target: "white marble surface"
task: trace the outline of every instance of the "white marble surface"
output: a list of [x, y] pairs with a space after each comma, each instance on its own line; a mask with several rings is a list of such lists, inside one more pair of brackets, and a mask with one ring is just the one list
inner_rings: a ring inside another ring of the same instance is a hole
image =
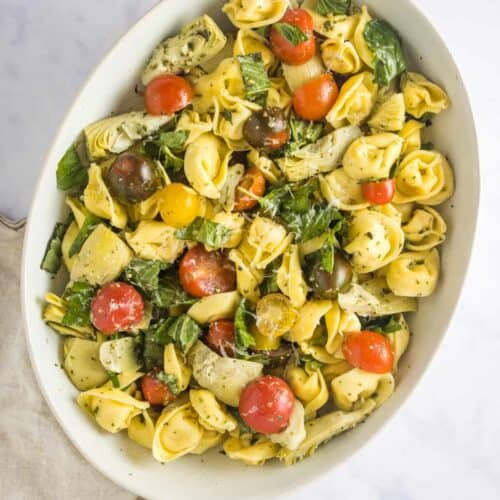
[[[498, 364], [500, 357], [497, 287], [500, 273], [496, 259], [500, 245], [500, 235], [497, 208], [500, 167], [498, 152], [500, 136], [500, 64], [497, 53], [500, 6], [499, 0], [477, 0], [472, 3], [461, 0], [414, 0], [431, 19], [447, 41], [461, 68], [470, 91], [478, 127], [482, 160], [482, 206], [476, 247], [464, 294], [447, 339], [424, 380], [399, 415], [368, 445], [354, 457], [322, 480], [295, 494], [292, 498], [389, 500], [452, 498], [456, 500], [477, 497], [483, 500], [500, 498], [500, 405], [498, 401]], [[156, 0], [0, 0], [0, 103], [5, 115], [0, 122], [0, 211], [14, 217], [25, 216], [34, 185], [53, 135], [86, 76], [119, 36], [148, 9], [155, 4]], [[40, 498], [52, 491], [57, 497], [57, 485], [46, 485], [47, 490]], [[117, 489], [115, 498], [132, 498]], [[20, 484], [19, 498], [25, 498]]]

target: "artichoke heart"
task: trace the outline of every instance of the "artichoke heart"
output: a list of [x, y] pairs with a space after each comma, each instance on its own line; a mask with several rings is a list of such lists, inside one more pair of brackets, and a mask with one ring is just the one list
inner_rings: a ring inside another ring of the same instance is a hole
[[158, 75], [178, 73], [204, 63], [213, 57], [224, 48], [227, 38], [210, 16], [203, 15], [185, 26], [178, 35], [166, 39], [154, 50], [148, 63], [142, 74], [142, 81], [145, 86]]

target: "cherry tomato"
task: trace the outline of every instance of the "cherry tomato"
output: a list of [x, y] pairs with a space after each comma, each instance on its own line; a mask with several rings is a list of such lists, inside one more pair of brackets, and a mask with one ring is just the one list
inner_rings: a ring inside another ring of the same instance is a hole
[[126, 283], [120, 282], [111, 282], [101, 287], [96, 294], [91, 303], [91, 322], [99, 331], [106, 335], [111, 335], [121, 331], [126, 331], [141, 321], [144, 315], [144, 302], [142, 297], [138, 291], [132, 286]]
[[164, 188], [159, 194], [160, 200], [160, 212], [162, 220], [169, 226], [177, 228], [181, 228], [190, 224], [201, 213], [202, 203], [200, 197], [194, 190], [181, 183], [171, 183]]
[[343, 345], [343, 352], [348, 363], [355, 367], [371, 373], [386, 373], [392, 370], [394, 359], [394, 355], [391, 343], [385, 336], [379, 333], [370, 331], [360, 331], [348, 335]]
[[233, 357], [235, 353], [235, 343], [234, 322], [230, 320], [219, 320], [210, 323], [208, 333], [205, 338], [206, 343], [216, 352], [222, 356]]
[[141, 382], [141, 388], [143, 396], [151, 405], [165, 405], [176, 399], [175, 395], [172, 393], [167, 385], [156, 377], [157, 373], [161, 370], [155, 369], [142, 377]]
[[394, 197], [396, 189], [395, 179], [387, 179], [382, 181], [376, 182], [369, 182], [362, 185], [362, 189], [363, 193], [365, 199], [371, 203], [379, 205], [390, 203]]
[[258, 204], [258, 200], [238, 189], [240, 187], [251, 193], [257, 197], [263, 196], [265, 189], [265, 177], [259, 169], [255, 167], [250, 167], [245, 173], [245, 174], [240, 181], [236, 189], [235, 198], [235, 205], [233, 210], [238, 212], [245, 211], [252, 209]]
[[144, 96], [145, 100], [145, 105], [148, 112], [153, 115], [172, 114], [181, 110], [190, 104], [193, 98], [193, 90], [190, 83], [184, 78], [176, 75], [161, 75], [152, 80], [146, 87]]
[[313, 20], [310, 14], [304, 9], [297, 8], [288, 10], [279, 22], [289, 24], [295, 26], [307, 36], [307, 41], [301, 42], [295, 45], [283, 35], [274, 26], [271, 30], [270, 35], [270, 41], [271, 49], [278, 58], [285, 63], [291, 65], [300, 65], [305, 63], [311, 59], [316, 53], [316, 44], [313, 32]]
[[243, 127], [243, 134], [247, 142], [254, 147], [269, 153], [278, 150], [287, 143], [290, 135], [290, 130], [287, 117], [281, 108], [274, 107], [267, 107], [260, 110], [256, 111], [248, 118]]
[[336, 102], [339, 92], [338, 86], [331, 74], [326, 73], [306, 83], [295, 91], [292, 102], [294, 110], [297, 115], [306, 120], [315, 121], [323, 120]]
[[230, 260], [220, 251], [216, 251], [208, 252], [203, 245], [199, 244], [188, 251], [183, 257], [179, 266], [179, 276], [182, 287], [186, 292], [195, 297], [202, 297], [234, 290], [236, 285], [236, 275], [234, 266]]
[[295, 399], [293, 392], [285, 381], [281, 378], [274, 376], [267, 375], [259, 378], [249, 383], [242, 392], [239, 403], [239, 412], [245, 423], [255, 431], [266, 434], [278, 433], [284, 430], [288, 425], [293, 410]]

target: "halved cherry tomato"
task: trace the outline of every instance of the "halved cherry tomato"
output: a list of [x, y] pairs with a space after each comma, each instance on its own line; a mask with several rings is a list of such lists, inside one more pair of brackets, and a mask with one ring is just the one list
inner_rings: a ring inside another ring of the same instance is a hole
[[373, 204], [381, 205], [386, 204], [391, 202], [394, 197], [396, 190], [396, 185], [394, 179], [386, 179], [386, 180], [375, 182], [369, 182], [362, 185], [362, 189], [364, 197], [366, 200]]
[[202, 209], [202, 202], [199, 195], [191, 188], [184, 184], [175, 182], [168, 185], [158, 194], [160, 201], [160, 212], [162, 220], [169, 226], [177, 228], [181, 228], [190, 224], [200, 213]]
[[326, 73], [306, 83], [295, 91], [292, 102], [295, 113], [305, 120], [316, 121], [323, 120], [336, 102], [339, 92], [339, 90], [335, 80], [331, 74]]
[[256, 197], [260, 197], [264, 195], [266, 185], [264, 176], [260, 170], [256, 167], [252, 167], [247, 170], [237, 186], [235, 196], [235, 204], [233, 210], [239, 212], [253, 209], [258, 203], [257, 199], [256, 199], [242, 191], [238, 188], [242, 188], [251, 193]]
[[292, 391], [286, 382], [281, 378], [275, 376], [267, 375], [259, 378], [249, 383], [242, 392], [239, 403], [239, 413], [245, 423], [255, 431], [266, 434], [278, 433], [285, 429], [288, 425], [294, 407], [295, 397]]
[[394, 359], [394, 355], [392, 346], [389, 340], [383, 335], [379, 333], [371, 331], [360, 331], [348, 335], [344, 342], [342, 350], [348, 363], [355, 367], [368, 372], [375, 373], [386, 373], [392, 370]]
[[121, 282], [111, 282], [101, 287], [96, 294], [91, 303], [91, 322], [99, 331], [106, 335], [111, 335], [121, 331], [126, 331], [141, 321], [144, 315], [144, 302], [142, 296], [134, 287], [129, 284]]
[[167, 385], [156, 377], [157, 373], [160, 371], [159, 368], [153, 370], [146, 375], [143, 376], [141, 380], [141, 390], [144, 398], [152, 405], [165, 405], [176, 399], [175, 395], [172, 393]]
[[144, 96], [146, 108], [151, 115], [172, 114], [183, 109], [191, 103], [193, 98], [193, 90], [190, 83], [184, 78], [176, 75], [161, 75], [152, 80], [146, 87]]
[[208, 333], [205, 338], [206, 343], [215, 351], [222, 356], [233, 357], [235, 353], [235, 341], [234, 322], [230, 320], [219, 320], [210, 323]]
[[188, 251], [183, 257], [179, 266], [179, 276], [182, 287], [186, 292], [195, 297], [202, 297], [234, 290], [236, 285], [236, 275], [233, 263], [220, 251], [216, 251], [208, 252], [201, 243]]
[[288, 10], [279, 22], [289, 24], [295, 26], [307, 36], [307, 41], [301, 42], [295, 45], [284, 36], [274, 26], [271, 30], [270, 35], [270, 41], [271, 49], [278, 58], [286, 64], [297, 65], [303, 64], [310, 60], [316, 53], [316, 44], [313, 32], [313, 20], [310, 14], [304, 9], [297, 8]]

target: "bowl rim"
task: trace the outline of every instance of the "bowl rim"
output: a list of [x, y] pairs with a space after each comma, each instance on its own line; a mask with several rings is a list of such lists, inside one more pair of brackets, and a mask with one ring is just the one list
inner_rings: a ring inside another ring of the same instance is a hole
[[[51, 166], [49, 160], [75, 108], [88, 84], [108, 61], [113, 58], [122, 41], [153, 17], [162, 4], [174, 0], [161, 0], [148, 10], [121, 35], [117, 39], [87, 76], [80, 86], [64, 116], [62, 121], [52, 139], [34, 188], [31, 201], [24, 235], [20, 279], [20, 297], [24, 336], [32, 369], [40, 391], [53, 416], [71, 443], [90, 465], [118, 486], [138, 496], [143, 495], [138, 483], [125, 474], [115, 473], [111, 470], [102, 468], [84, 448], [79, 445], [53, 402], [43, 382], [42, 376], [37, 367], [33, 345], [30, 341], [27, 307], [30, 294], [28, 282], [28, 267], [27, 255], [30, 236], [34, 228], [32, 215], [35, 209], [35, 202], [45, 177], [49, 174]], [[475, 215], [471, 232], [471, 239], [460, 281], [460, 287], [457, 299], [450, 309], [449, 320], [441, 336], [438, 340], [416, 383], [412, 385], [397, 407], [385, 417], [378, 427], [358, 446], [345, 454], [343, 465], [376, 437], [401, 411], [408, 402], [427, 374], [445, 340], [462, 299], [464, 287], [470, 272], [471, 263], [477, 239], [478, 225], [481, 209], [481, 153], [478, 142], [477, 123], [472, 105], [471, 94], [461, 68], [434, 22], [413, 0], [407, 0], [408, 6], [420, 14], [435, 34], [455, 67], [457, 77], [462, 84], [467, 104], [466, 112], [471, 118], [471, 143], [474, 149], [473, 153], [477, 160], [475, 195]], [[301, 491], [313, 481], [318, 481], [325, 475], [324, 471], [319, 471], [300, 484], [294, 486], [294, 492]], [[285, 487], [283, 492], [274, 497], [279, 498], [289, 493], [291, 487]]]

